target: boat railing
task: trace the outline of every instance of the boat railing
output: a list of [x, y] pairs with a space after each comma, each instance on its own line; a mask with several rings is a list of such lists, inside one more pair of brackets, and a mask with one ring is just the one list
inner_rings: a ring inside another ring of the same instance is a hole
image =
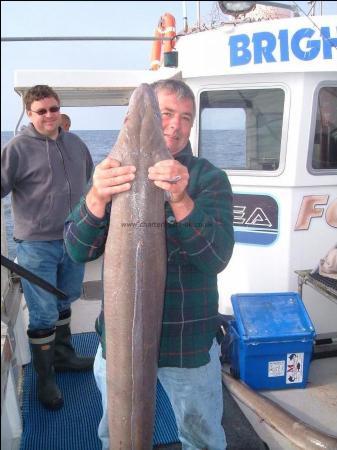
[[[22, 429], [21, 406], [22, 382], [23, 377], [22, 370], [23, 366], [30, 362], [30, 351], [26, 332], [27, 326], [27, 310], [21, 290], [20, 279], [3, 266], [1, 266], [1, 428], [2, 434], [1, 443], [1, 447], [5, 448], [18, 449], [20, 444]], [[3, 208], [3, 203], [1, 200], [1, 253], [7, 256], [7, 247], [6, 232]]]
[[[304, 292], [303, 287], [306, 285], [320, 295], [335, 303], [337, 306], [337, 280], [332, 278], [321, 276], [317, 270], [310, 270], [294, 270], [298, 277], [298, 292], [303, 300]], [[337, 357], [337, 331], [335, 327], [334, 329], [324, 333], [317, 333], [315, 340], [314, 353], [313, 358], [333, 357]]]

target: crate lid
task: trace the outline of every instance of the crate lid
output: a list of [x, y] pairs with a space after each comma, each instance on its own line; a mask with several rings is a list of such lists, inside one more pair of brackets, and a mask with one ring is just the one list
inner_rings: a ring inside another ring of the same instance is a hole
[[315, 335], [315, 330], [301, 298], [296, 292], [284, 292], [282, 293], [242, 294], [232, 295], [231, 300], [239, 334], [244, 341], [269, 341], [272, 339], [289, 338], [294, 339], [313, 339]]

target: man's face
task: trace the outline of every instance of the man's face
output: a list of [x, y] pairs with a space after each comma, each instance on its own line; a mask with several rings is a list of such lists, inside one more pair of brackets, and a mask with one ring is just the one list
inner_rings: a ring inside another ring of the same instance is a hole
[[172, 155], [176, 155], [187, 145], [193, 123], [193, 104], [192, 100], [184, 98], [185, 99], [177, 99], [176, 94], [166, 90], [158, 91], [157, 97], [158, 97], [159, 106], [162, 117], [162, 123], [165, 141]]
[[[27, 114], [35, 128], [40, 134], [53, 138], [58, 136], [58, 127], [60, 123], [60, 116], [59, 105], [56, 99], [52, 97], [48, 97], [41, 100], [32, 102], [30, 109]], [[44, 114], [40, 114], [44, 112]]]

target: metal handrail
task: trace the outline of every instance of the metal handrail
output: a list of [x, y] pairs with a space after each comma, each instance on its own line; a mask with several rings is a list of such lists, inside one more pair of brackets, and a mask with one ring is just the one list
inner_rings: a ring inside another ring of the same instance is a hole
[[173, 38], [167, 37], [162, 37], [158, 38], [153, 36], [149, 37], [149, 36], [93, 36], [56, 36], [45, 37], [1, 37], [1, 42], [39, 41], [154, 41], [158, 40], [163, 41], [168, 41], [173, 40]]

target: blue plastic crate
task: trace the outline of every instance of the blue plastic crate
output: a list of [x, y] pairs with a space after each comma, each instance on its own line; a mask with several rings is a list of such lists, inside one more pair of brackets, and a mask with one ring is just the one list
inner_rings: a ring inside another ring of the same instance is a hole
[[299, 295], [293, 291], [283, 293], [239, 294], [231, 296], [235, 320], [230, 323], [231, 349], [231, 364], [233, 373], [254, 389], [269, 389], [304, 388], [307, 384], [309, 368], [312, 354], [315, 331], [309, 316]]

